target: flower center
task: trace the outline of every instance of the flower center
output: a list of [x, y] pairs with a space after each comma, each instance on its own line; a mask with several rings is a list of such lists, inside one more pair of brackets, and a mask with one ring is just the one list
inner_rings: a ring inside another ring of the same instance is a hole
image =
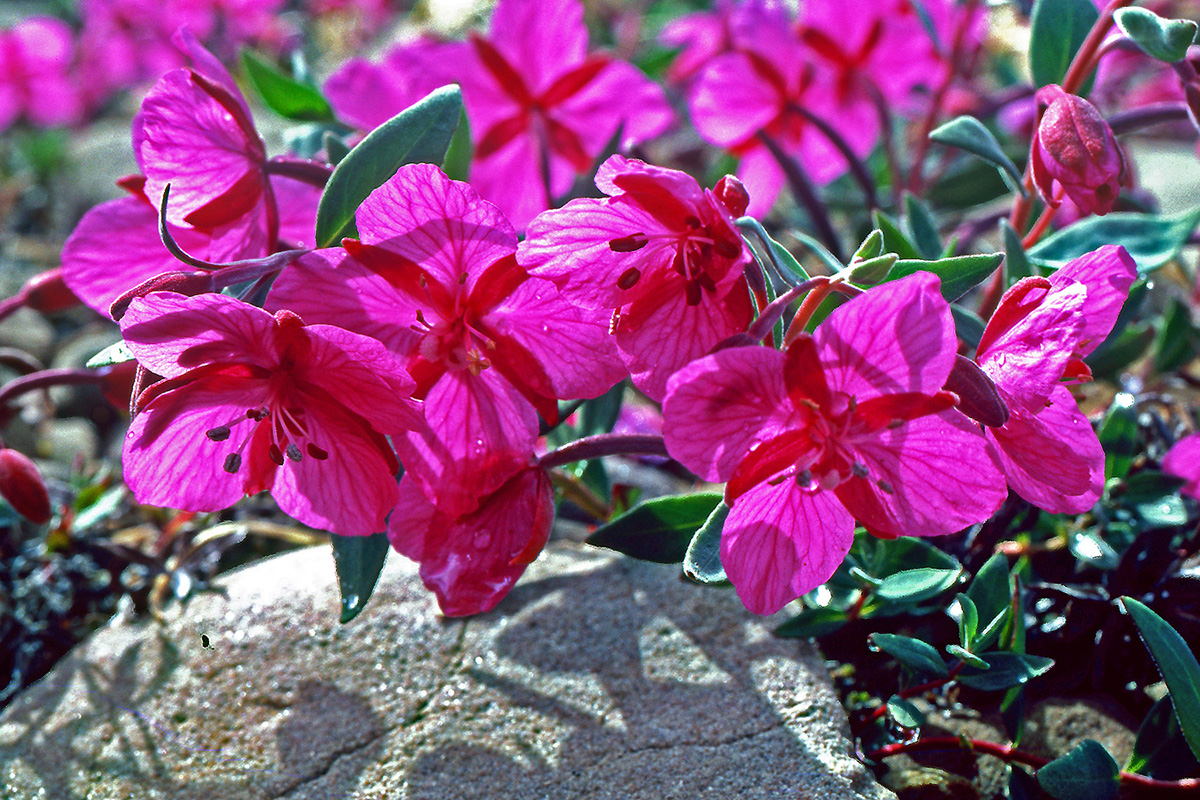
[[282, 466], [286, 459], [299, 463], [305, 454], [318, 461], [327, 460], [329, 452], [311, 440], [304, 418], [306, 414], [303, 408], [278, 405], [247, 409], [245, 414], [228, 423], [208, 430], [205, 435], [210, 441], [221, 442], [230, 439], [234, 431], [248, 422], [252, 423], [249, 429], [243, 432], [241, 442], [235, 450], [226, 456], [223, 467], [226, 472], [234, 474], [240, 470], [243, 460], [243, 453], [248, 446], [265, 449], [268, 458], [278, 466]]

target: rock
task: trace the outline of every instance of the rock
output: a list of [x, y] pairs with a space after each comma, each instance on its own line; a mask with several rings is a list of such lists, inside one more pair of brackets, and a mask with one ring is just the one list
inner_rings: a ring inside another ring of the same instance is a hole
[[495, 612], [465, 620], [442, 619], [409, 562], [392, 554], [368, 608], [348, 626], [337, 623], [338, 599], [328, 548], [295, 551], [229, 574], [219, 582], [225, 595], [204, 594], [163, 626], [148, 621], [111, 625], [86, 641], [0, 715], [0, 785], [3, 797], [105, 800], [232, 798], [315, 800], [510, 798], [661, 800], [678, 798], [850, 800], [891, 797], [850, 754], [846, 722], [815, 646], [769, 636], [770, 621], [749, 616], [731, 592], [684, 584], [675, 568], [638, 562], [569, 542], [554, 542]]
[[[13, 347], [24, 351], [45, 364], [52, 356], [55, 344], [55, 332], [53, 326], [40, 314], [22, 306], [0, 323], [0, 347]], [[19, 284], [11, 293], [0, 295], [0, 299], [10, 296], [20, 289]]]

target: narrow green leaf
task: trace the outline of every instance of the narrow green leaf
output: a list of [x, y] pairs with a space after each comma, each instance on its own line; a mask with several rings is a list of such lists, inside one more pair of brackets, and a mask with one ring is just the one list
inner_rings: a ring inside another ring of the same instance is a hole
[[880, 231], [883, 237], [882, 252], [889, 252], [897, 254], [901, 259], [921, 259], [921, 254], [898, 223], [892, 217], [877, 209], [872, 215], [873, 226]]
[[1021, 685], [1049, 670], [1053, 665], [1053, 659], [1018, 653], [993, 651], [975, 654], [988, 664], [987, 670], [980, 670], [974, 667], [966, 667], [956, 676], [959, 682], [972, 688], [987, 691], [993, 691]]
[[990, 665], [983, 659], [964, 647], [953, 643], [946, 646], [946, 651], [949, 655], [962, 661], [967, 665], [983, 671], [990, 669]]
[[1099, 19], [1099, 12], [1090, 0], [1035, 0], [1030, 17], [1030, 38], [1029, 51], [1030, 71], [1036, 87], [1061, 83], [1073, 58], [1091, 29]]
[[692, 539], [721, 501], [721, 493], [700, 493], [686, 495], [674, 495], [645, 501], [595, 530], [585, 541], [594, 546], [616, 550], [637, 559], [661, 563], [682, 563]]
[[778, 626], [774, 631], [775, 636], [783, 638], [819, 638], [840, 629], [849, 619], [844, 610], [829, 607], [807, 609]]
[[1123, 493], [1117, 499], [1121, 506], [1130, 510], [1137, 516], [1145, 527], [1165, 527], [1184, 525], [1188, 519], [1187, 509], [1179, 494], [1179, 490], [1186, 480], [1165, 474], [1160, 471], [1146, 469], [1126, 479]]
[[896, 695], [892, 695], [886, 703], [888, 713], [898, 724], [906, 728], [913, 729], [920, 727], [924, 720], [924, 716], [918, 708], [910, 702]]
[[584, 437], [611, 432], [618, 418], [625, 394], [625, 385], [622, 381], [598, 397], [585, 401], [579, 409], [577, 433], [580, 437]]
[[465, 181], [469, 179], [470, 166], [473, 156], [473, 146], [471, 138], [469, 121], [464, 108], [460, 114], [460, 120], [448, 146], [442, 166], [443, 170], [451, 179]]
[[995, 553], [980, 568], [971, 582], [966, 593], [976, 606], [981, 620], [985, 625], [1008, 608], [1011, 600], [1010, 583], [1010, 574], [1007, 557], [1000, 553]]
[[1177, 63], [1185, 58], [1189, 47], [1196, 38], [1198, 27], [1196, 22], [1183, 19], [1164, 19], [1148, 9], [1139, 7], [1118, 9], [1114, 14], [1114, 20], [1119, 28], [1150, 57], [1168, 63]]
[[1011, 607], [1006, 607], [978, 632], [971, 646], [971, 650], [981, 650], [991, 646], [1001, 633], [1012, 617]]
[[323, 135], [322, 140], [327, 162], [336, 167], [349, 153], [350, 149], [341, 137], [337, 135], [332, 131], [326, 131]]
[[1157, 335], [1155, 329], [1147, 323], [1133, 323], [1115, 335], [1110, 335], [1098, 348], [1085, 358], [1085, 362], [1091, 370], [1095, 378], [1115, 378], [1148, 350]]
[[340, 623], [347, 623], [360, 613], [365, 606], [373, 591], [384, 565], [390, 546], [386, 533], [377, 533], [367, 536], [354, 536], [332, 535], [331, 540], [341, 599]]
[[863, 241], [853, 255], [851, 259], [852, 263], [856, 261], [866, 261], [877, 257], [883, 253], [883, 233], [878, 229], [874, 229]]
[[1200, 759], [1200, 665], [1184, 639], [1172, 626], [1144, 604], [1124, 595], [1120, 601], [1136, 626], [1140, 635], [1157, 665], [1169, 692], [1184, 737], [1193, 754]]
[[1019, 188], [1023, 191], [1022, 174], [989, 129], [975, 117], [964, 115], [956, 118], [933, 130], [929, 136], [930, 140], [944, 145], [956, 147], [972, 154], [997, 167], [1010, 185]]
[[1047, 764], [1039, 769], [1036, 776], [1039, 784], [1054, 800], [1112, 800], [1117, 797], [1119, 789], [1119, 766], [1104, 747], [1094, 740], [1085, 740], [1065, 755]]
[[123, 339], [103, 349], [88, 360], [85, 365], [88, 369], [94, 369], [132, 361], [135, 357]]
[[1130, 212], [1115, 212], [1101, 217], [1093, 216], [1087, 217], [1048, 237], [1026, 252], [1031, 261], [1053, 269], [1060, 268], [1071, 260], [1094, 250], [1105, 244], [1115, 244], [1124, 246], [1136, 263], [1139, 274], [1144, 275], [1158, 269], [1176, 257], [1200, 223], [1200, 206], [1173, 216]]
[[873, 633], [868, 637], [868, 644], [872, 649], [885, 651], [903, 665], [919, 673], [940, 676], [948, 676], [948, 670], [942, 657], [933, 646], [920, 640], [895, 634]]
[[1022, 278], [1032, 276], [1033, 272], [1021, 242], [1021, 237], [1005, 218], [1000, 225], [1004, 243], [1006, 275], [1009, 286]]
[[457, 86], [451, 85], [436, 90], [376, 129], [354, 147], [336, 167], [327, 184], [319, 202], [316, 223], [316, 242], [318, 247], [328, 247], [337, 243], [344, 237], [355, 235], [354, 218], [356, 210], [369, 194], [393, 176], [402, 165], [413, 163], [442, 163], [462, 112], [461, 92]]
[[964, 647], [971, 646], [977, 631], [979, 618], [977, 606], [968, 595], [960, 593], [955, 597], [958, 605], [958, 623], [960, 644]]
[[1126, 771], [1144, 775], [1160, 780], [1179, 780], [1195, 773], [1200, 765], [1184, 738], [1169, 694], [1156, 701], [1140, 725], [1131, 755], [1125, 767]]
[[906, 194], [904, 198], [905, 210], [905, 219], [911, 238], [922, 258], [930, 260], [937, 260], [943, 251], [941, 237], [937, 230], [936, 221], [928, 207], [918, 198], [911, 194]]
[[1191, 321], [1191, 312], [1188, 305], [1177, 298], [1172, 298], [1170, 305], [1164, 315], [1153, 345], [1152, 354], [1156, 370], [1160, 373], [1172, 372], [1193, 360], [1200, 351], [1200, 332]]
[[965, 342], [972, 348], [977, 348], [987, 324], [975, 313], [956, 304], [950, 306], [957, 336]]
[[895, 573], [885, 578], [875, 590], [875, 596], [881, 599], [893, 602], [916, 603], [936, 596], [954, 586], [961, 577], [961, 569], [942, 569], [918, 568]]
[[688, 546], [685, 555], [683, 569], [686, 576], [695, 581], [706, 584], [727, 584], [728, 580], [720, 559], [720, 548], [721, 532], [730, 509], [725, 503], [720, 502], [697, 532]]
[[956, 256], [938, 260], [904, 259], [897, 262], [888, 275], [887, 280], [892, 281], [922, 271], [932, 272], [941, 278], [941, 292], [948, 301], [954, 301], [988, 277], [1003, 261], [1004, 255], [1000, 253]]
[[332, 107], [316, 88], [286, 75], [272, 65], [249, 50], [242, 50], [241, 59], [248, 78], [265, 105], [285, 118], [304, 121], [329, 121], [333, 119]]
[[1138, 430], [1134, 396], [1121, 391], [1114, 398], [1099, 428], [1098, 437], [1105, 453], [1105, 480], [1125, 477], [1134, 459], [1139, 454], [1138, 441]]

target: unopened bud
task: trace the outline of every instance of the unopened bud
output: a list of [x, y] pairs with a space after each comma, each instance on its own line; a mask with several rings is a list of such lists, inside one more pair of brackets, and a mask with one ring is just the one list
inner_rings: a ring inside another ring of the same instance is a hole
[[77, 297], [64, 282], [61, 268], [56, 268], [32, 277], [21, 290], [24, 305], [36, 311], [44, 313], [52, 313], [80, 305], [81, 301]]
[[851, 258], [851, 262], [858, 261], [866, 261], [881, 255], [884, 242], [884, 238], [881, 230], [876, 228], [865, 238]]
[[856, 263], [852, 263], [848, 269], [848, 280], [855, 285], [864, 286], [873, 286], [883, 281], [900, 258], [896, 253], [887, 253]]
[[713, 190], [714, 194], [734, 218], [741, 217], [745, 212], [749, 203], [749, 195], [745, 187], [739, 179], [730, 175], [726, 175], [719, 180]]
[[200, 272], [173, 271], [161, 274], [141, 283], [116, 299], [110, 308], [110, 314], [114, 320], [119, 321], [124, 315], [133, 300], [157, 291], [167, 291], [189, 296], [213, 292], [216, 288], [212, 273]]
[[6, 448], [0, 448], [0, 495], [20, 514], [35, 524], [44, 524], [51, 519], [51, 507], [47, 490], [41, 475], [31, 460], [20, 452]]
[[1030, 157], [1033, 180], [1044, 201], [1052, 207], [1058, 206], [1061, 200], [1055, 196], [1055, 184], [1085, 214], [1103, 215], [1111, 211], [1126, 175], [1125, 160], [1110, 127], [1091, 103], [1075, 95], [1068, 94], [1056, 85], [1048, 85], [1037, 91], [1036, 99], [1045, 110], [1033, 139]]

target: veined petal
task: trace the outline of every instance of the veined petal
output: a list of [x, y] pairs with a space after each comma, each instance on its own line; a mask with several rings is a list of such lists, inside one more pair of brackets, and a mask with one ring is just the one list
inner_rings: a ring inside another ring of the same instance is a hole
[[[501, 0], [496, 6], [490, 23], [488, 39], [501, 53], [510, 64], [521, 70], [530, 88], [536, 95], [548, 88], [558, 77], [583, 61], [586, 56], [588, 36], [583, 17], [583, 6], [576, 0], [549, 0], [533, 4], [520, 0]], [[554, 47], [547, 47], [546, 42], [554, 42]]]
[[1124, 248], [1117, 245], [1107, 245], [1073, 260], [1050, 276], [1049, 281], [1057, 289], [1064, 289], [1074, 280], [1087, 286], [1086, 312], [1083, 316], [1083, 329], [1080, 334], [1079, 354], [1086, 356], [1102, 343], [1111, 331], [1137, 274], [1136, 264]]
[[664, 133], [675, 121], [675, 114], [662, 88], [634, 66], [622, 61], [612, 60], [587, 85], [556, 106], [554, 116], [563, 124], [568, 125], [579, 137], [585, 153], [595, 159], [621, 126], [622, 131], [621, 148], [628, 148]]
[[1091, 509], [1103, 488], [1105, 455], [1095, 432], [1069, 390], [1059, 385], [1050, 392], [1049, 401], [1036, 415], [1019, 409], [1003, 427], [986, 429], [989, 439], [996, 445], [1002, 468], [1011, 488], [1023, 498], [1050, 513], [1078, 514]]
[[236, 451], [239, 443], [231, 440], [216, 442], [206, 437], [206, 431], [228, 425], [234, 419], [245, 421], [245, 410], [262, 406], [267, 398], [267, 381], [216, 374], [190, 382], [155, 397], [131, 423], [124, 445], [123, 462], [125, 481], [140, 503], [201, 512], [222, 510], [244, 497], [244, 474], [229, 473], [223, 467], [227, 456]]
[[[689, 111], [697, 130], [703, 138], [717, 145], [725, 147], [741, 144], [753, 137], [775, 119], [782, 112], [785, 101], [780, 83], [771, 80], [757, 67], [751, 57], [742, 52], [729, 52], [721, 55], [709, 62], [698, 75], [689, 97]], [[755, 198], [756, 193], [752, 188], [750, 197]]]
[[[498, 206], [513, 226], [522, 231], [535, 216], [549, 207], [543, 168], [542, 148], [550, 146], [530, 133], [515, 138], [485, 159], [476, 160], [471, 166], [470, 181], [482, 197]], [[571, 189], [577, 173], [569, 161], [550, 149], [548, 160], [550, 171], [550, 192], [556, 199]]]
[[279, 228], [278, 237], [288, 247], [304, 248], [309, 249], [315, 247], [315, 222], [317, 206], [323, 190], [319, 187], [294, 179], [272, 175], [269, 180], [277, 203]]
[[179, 376], [201, 364], [215, 362], [242, 363], [273, 370], [279, 362], [274, 347], [273, 318], [264, 311], [221, 294], [207, 294], [189, 297], [169, 292], [155, 292], [133, 300], [121, 322], [122, 335], [140, 364], [156, 374], [169, 378]]
[[868, 529], [887, 536], [911, 535], [924, 536], [952, 533], [991, 516], [1008, 494], [997, 460], [974, 422], [953, 410], [914, 419], [895, 429], [882, 429], [873, 438], [856, 441], [853, 446], [855, 455], [868, 472], [868, 477], [853, 476], [834, 491], [849, 512]]
[[436, 280], [446, 286], [457, 286], [462, 275], [467, 275], [467, 292], [473, 287], [473, 281], [491, 264], [517, 251], [517, 236], [512, 226], [495, 206], [487, 202], [468, 184], [450, 179], [433, 164], [409, 164], [401, 167], [395, 175], [373, 192], [357, 211], [356, 218], [362, 242], [379, 245], [419, 264]]
[[1179, 492], [1200, 500], [1200, 434], [1192, 434], [1179, 441], [1167, 452], [1162, 461], [1163, 472], [1184, 479], [1188, 482], [1181, 488]]
[[633, 304], [622, 314], [616, 333], [616, 345], [635, 385], [652, 399], [661, 401], [666, 394], [669, 379], [676, 371], [705, 354], [720, 341], [749, 327], [754, 314], [749, 293], [743, 278], [721, 299], [705, 292], [699, 305], [687, 305], [683, 280], [672, 271], [658, 284], [657, 291], [647, 294]]
[[725, 349], [694, 361], [674, 374], [670, 380], [664, 402], [664, 436], [668, 453], [706, 481], [725, 481], [733, 474], [739, 463], [752, 446], [776, 436], [787, 430], [797, 414], [788, 398], [783, 379], [784, 354], [771, 348], [754, 346]]
[[938, 277], [929, 273], [919, 272], [913, 275], [872, 289], [835, 310], [814, 332], [829, 388], [855, 396], [860, 402], [876, 395], [900, 392], [935, 393], [941, 389], [953, 366], [957, 340], [949, 306], [940, 294]]
[[761, 484], [750, 490], [731, 509], [722, 533], [720, 554], [722, 565], [746, 608], [757, 614], [772, 614], [790, 601], [815, 588], [831, 577], [849, 551], [853, 538], [854, 521], [832, 493], [801, 490], [788, 480], [778, 485]]
[[[441, 611], [448, 616], [464, 616], [488, 611], [502, 599], [546, 543], [553, 519], [553, 497], [549, 479], [541, 469], [527, 468], [514, 475], [484, 501], [476, 512], [453, 519], [439, 511], [432, 513], [426, 536], [415, 536], [406, 530], [411, 524], [404, 514], [393, 513], [388, 536], [399, 551], [419, 553], [420, 573], [425, 586], [436, 593]], [[420, 502], [410, 490], [403, 505], [405, 512]], [[428, 512], [416, 508], [417, 529]], [[437, 536], [430, 535], [436, 527]]]
[[659, 228], [669, 230], [682, 226], [688, 215], [698, 216], [700, 206], [708, 200], [694, 177], [684, 172], [649, 164], [638, 159], [630, 159], [618, 154], [610, 157], [598, 168], [595, 181], [597, 188], [612, 198], [624, 194], [635, 208], [651, 214], [660, 221]]

